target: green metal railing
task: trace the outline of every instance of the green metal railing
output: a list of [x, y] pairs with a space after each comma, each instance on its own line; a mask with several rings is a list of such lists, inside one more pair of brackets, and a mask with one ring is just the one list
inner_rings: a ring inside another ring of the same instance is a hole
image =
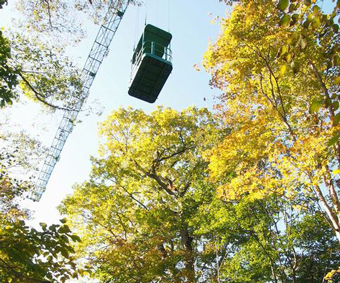
[[141, 49], [139, 50], [137, 54], [134, 54], [132, 62], [133, 62], [133, 64], [131, 72], [131, 81], [132, 81], [135, 75], [144, 56], [145, 55], [150, 55], [158, 57], [158, 58], [171, 63], [172, 61], [172, 52], [170, 46], [164, 46], [154, 41], [151, 41], [147, 40], [145, 41], [144, 41]]

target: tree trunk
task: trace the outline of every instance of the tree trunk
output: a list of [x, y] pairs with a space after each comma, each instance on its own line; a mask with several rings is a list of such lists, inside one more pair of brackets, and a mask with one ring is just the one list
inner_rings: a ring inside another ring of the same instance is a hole
[[326, 217], [326, 219], [333, 229], [339, 242], [340, 242], [340, 225], [338, 217], [339, 216], [335, 214], [332, 209], [327, 202], [324, 196], [320, 187], [319, 186], [315, 186], [315, 191], [318, 198], [325, 211]]
[[185, 260], [185, 266], [188, 282], [196, 282], [194, 264], [194, 258], [193, 253], [192, 242], [193, 238], [189, 235], [188, 228], [185, 224], [181, 229], [180, 231], [181, 235], [181, 242], [182, 244], [185, 248], [186, 259]]

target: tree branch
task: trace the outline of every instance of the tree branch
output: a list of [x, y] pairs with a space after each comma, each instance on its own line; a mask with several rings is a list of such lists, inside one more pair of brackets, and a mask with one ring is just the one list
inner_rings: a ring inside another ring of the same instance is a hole
[[164, 190], [169, 194], [173, 196], [175, 196], [175, 193], [169, 189], [166, 183], [161, 180], [161, 176], [160, 178], [156, 173], [155, 168], [152, 168], [152, 172], [151, 173], [147, 171], [139, 165], [137, 161], [135, 160], [133, 160], [133, 161], [139, 170], [141, 170], [146, 176], [155, 180], [161, 187]]
[[35, 95], [36, 98], [41, 102], [52, 108], [65, 111], [74, 111], [74, 109], [70, 108], [62, 107], [55, 105], [52, 104], [48, 102], [44, 99], [44, 96], [39, 93], [30, 83], [24, 76], [21, 72], [18, 71], [18, 74], [25, 83], [31, 90]]
[[121, 188], [128, 194], [131, 199], [135, 201], [135, 202], [141, 206], [146, 210], [149, 210], [146, 206], [133, 196], [133, 194], [128, 191], [125, 187], [121, 186], [118, 186]]

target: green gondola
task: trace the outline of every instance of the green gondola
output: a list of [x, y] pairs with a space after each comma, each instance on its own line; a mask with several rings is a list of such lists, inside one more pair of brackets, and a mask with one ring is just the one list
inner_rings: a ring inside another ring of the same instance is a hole
[[146, 25], [143, 33], [134, 52], [132, 60], [132, 68], [131, 81], [128, 93], [132, 96], [147, 102], [151, 103], [155, 102], [173, 68], [171, 63], [172, 59], [170, 45], [172, 37], [170, 33], [151, 25]]

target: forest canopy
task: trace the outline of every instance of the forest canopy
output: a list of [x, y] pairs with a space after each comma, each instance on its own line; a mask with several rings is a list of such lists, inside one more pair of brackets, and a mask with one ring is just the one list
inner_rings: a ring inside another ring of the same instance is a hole
[[[23, 131], [18, 135], [5, 130], [5, 122], [0, 121], [0, 141], [5, 145], [0, 154], [0, 282], [65, 282], [69, 280], [94, 280], [101, 283], [116, 282], [126, 283], [191, 282], [274, 283], [339, 282], [340, 264], [339, 244], [340, 240], [340, 113], [339, 106], [340, 64], [339, 29], [340, 1], [264, 0], [225, 1], [229, 13], [219, 21], [220, 33], [210, 44], [203, 58], [203, 66], [211, 76], [210, 85], [221, 93], [213, 110], [193, 106], [178, 110], [161, 105], [149, 112], [130, 107], [115, 109], [100, 126], [99, 134], [102, 141], [97, 155], [91, 157], [92, 169], [87, 179], [75, 185], [72, 193], [65, 198], [59, 208], [63, 217], [58, 224], [47, 225], [41, 222], [39, 228], [29, 227], [30, 212], [19, 205], [34, 184], [31, 178], [36, 172], [36, 159], [42, 158], [44, 149], [40, 142]], [[77, 16], [86, 14], [94, 23], [101, 22], [109, 1], [48, 1], [20, 0], [17, 7], [23, 16], [12, 30], [0, 31], [0, 109], [8, 108], [25, 97], [54, 109], [69, 111], [81, 96], [82, 84], [79, 69], [67, 52], [68, 45], [77, 45], [85, 34]], [[12, 174], [12, 168], [20, 168], [27, 178], [18, 178]], [[0, 0], [0, 13], [6, 8], [6, 2]]]

